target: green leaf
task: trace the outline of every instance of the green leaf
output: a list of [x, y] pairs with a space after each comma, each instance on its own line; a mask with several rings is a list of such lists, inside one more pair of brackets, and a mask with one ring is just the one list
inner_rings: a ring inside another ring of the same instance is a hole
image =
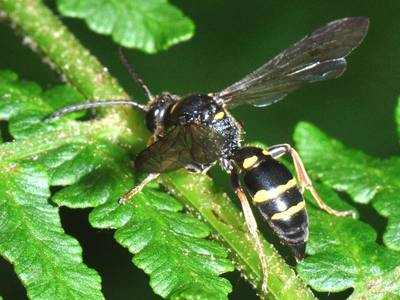
[[[232, 252], [231, 256], [241, 273], [258, 292], [261, 298], [282, 299], [315, 299], [311, 292], [269, 243], [264, 242], [265, 252], [268, 258], [269, 272], [268, 295], [260, 291], [262, 275], [258, 258], [244, 221], [237, 208], [227, 195], [218, 191], [218, 187], [209, 177], [202, 175], [192, 176], [183, 170], [170, 174], [165, 174], [160, 178], [165, 187], [180, 201], [201, 215], [213, 229], [215, 236], [227, 245]], [[89, 99], [127, 99], [128, 96], [117, 82], [90, 52], [81, 45], [78, 40], [41, 1], [23, 0], [0, 0], [0, 7], [5, 17], [21, 32], [31, 40], [45, 57], [61, 72], [64, 77]], [[85, 123], [67, 122], [62, 128], [40, 135], [28, 140], [18, 140], [13, 143], [7, 143], [0, 148], [0, 159], [16, 160], [25, 157], [38, 158], [37, 154], [69, 144], [94, 143], [94, 138], [124, 145], [129, 145], [129, 149], [135, 151], [142, 149], [148, 136], [143, 120], [143, 116], [135, 110], [120, 108], [104, 110], [104, 119]]]
[[134, 185], [129, 154], [126, 150], [115, 144], [112, 139], [120, 130], [107, 121], [96, 121], [81, 123], [70, 120], [51, 120], [37, 123], [39, 127], [34, 131], [28, 131], [29, 127], [17, 127], [29, 118], [23, 110], [27, 108], [37, 111], [38, 121], [64, 103], [60, 98], [72, 96], [74, 91], [62, 86], [44, 92], [36, 84], [19, 81], [13, 72], [0, 73], [0, 87], [5, 94], [0, 94], [0, 112], [15, 126], [18, 137], [15, 142], [0, 145], [0, 211], [3, 215], [0, 224], [0, 253], [13, 264], [31, 298], [50, 298], [55, 295], [67, 299], [102, 299], [100, 281], [97, 274], [82, 263], [81, 250], [77, 242], [63, 232], [58, 215], [58, 209], [48, 202], [50, 186], [67, 186], [55, 194], [52, 200], [58, 204], [76, 208], [97, 206], [91, 216], [91, 222], [102, 228], [120, 228], [116, 233], [116, 240], [135, 254], [134, 263], [150, 275], [153, 290], [162, 296], [174, 299], [226, 299], [231, 289], [230, 283], [218, 275], [233, 270], [233, 264], [226, 258], [227, 250], [215, 242], [206, 239], [211, 233], [206, 225], [194, 217], [181, 213], [182, 205], [170, 196], [150, 189], [138, 199], [141, 204], [136, 207], [118, 205], [118, 198]]
[[127, 223], [118, 229], [115, 235], [118, 242], [128, 248], [130, 252], [136, 254], [133, 259], [134, 264], [143, 269], [151, 278], [150, 284], [156, 293], [166, 298], [175, 299], [227, 299], [227, 295], [231, 290], [231, 285], [227, 280], [217, 276], [222, 273], [233, 270], [233, 265], [226, 258], [227, 254], [225, 249], [214, 242], [203, 239], [210, 234], [208, 227], [194, 217], [180, 213], [182, 205], [167, 194], [148, 189], [143, 194], [134, 198], [134, 207], [128, 206], [122, 208], [112, 201], [101, 207], [95, 209], [91, 215], [91, 223], [97, 227], [111, 226], [118, 227], [119, 221], [115, 222], [121, 215], [121, 209], [125, 211]]
[[[90, 215], [90, 220], [92, 225], [99, 228], [118, 228], [115, 235], [118, 242], [129, 249], [135, 255], [133, 259], [134, 264], [149, 274], [151, 279], [150, 283], [155, 292], [163, 297], [175, 299], [226, 299], [231, 289], [229, 282], [217, 275], [233, 270], [233, 265], [226, 259], [227, 253], [225, 249], [214, 242], [205, 239], [210, 233], [208, 227], [194, 217], [181, 213], [182, 205], [171, 197], [163, 193], [150, 189], [135, 198], [135, 208], [128, 205], [121, 206], [116, 200], [135, 184], [133, 180], [127, 153], [116, 146], [105, 142], [98, 141], [95, 147], [82, 145], [63, 147], [45, 154], [44, 157], [64, 157], [62, 164], [56, 165], [43, 160], [44, 164], [52, 169], [50, 173], [59, 175], [52, 177], [57, 182], [63, 182], [76, 183], [59, 191], [53, 198], [56, 203], [73, 207], [85, 207], [92, 206], [96, 207]], [[81, 170], [80, 176], [71, 179], [67, 174], [73, 170]], [[92, 167], [82, 170], [82, 161]]]
[[[121, 153], [121, 148], [101, 139], [94, 139], [81, 143], [71, 143], [45, 153], [38, 158], [39, 162], [47, 168], [50, 175], [52, 185], [69, 185], [74, 183], [82, 177], [98, 168], [102, 165], [105, 165], [111, 158], [117, 161], [122, 155], [126, 155], [126, 152]], [[124, 157], [124, 163], [129, 164], [129, 160]]]
[[101, 293], [100, 278], [96, 272], [83, 264], [82, 259], [82, 250], [76, 240], [65, 234], [62, 228], [58, 213], [58, 208], [51, 205], [48, 201], [50, 194], [47, 174], [33, 162], [1, 162], [0, 167], [0, 205], [1, 219], [0, 226], [0, 254], [13, 264], [16, 272], [26, 288], [30, 299], [54, 299], [55, 294], [59, 299], [104, 299]]
[[[376, 243], [376, 232], [368, 225], [360, 221], [348, 217], [342, 218], [332, 216], [314, 206], [309, 206], [308, 211], [310, 218], [310, 237], [307, 247], [308, 256], [297, 268], [301, 276], [310, 286], [319, 291], [337, 292], [350, 288], [355, 288], [350, 299], [395, 299], [390, 297], [394, 295], [400, 296], [400, 271], [399, 267], [400, 261], [400, 253], [389, 249]], [[336, 193], [326, 187], [318, 184], [318, 190], [322, 197], [329, 205], [338, 209], [348, 209]]]
[[[76, 124], [61, 122], [41, 122], [41, 119], [57, 107], [65, 105], [60, 99], [56, 102], [51, 100], [61, 96], [77, 101], [83, 100], [71, 87], [60, 86], [46, 92], [42, 91], [40, 87], [32, 82], [18, 81], [17, 75], [9, 71], [0, 72], [0, 119], [9, 120], [11, 133], [16, 137], [22, 138], [17, 142], [0, 144], [0, 210], [1, 214], [0, 223], [0, 254], [13, 264], [17, 274], [26, 288], [30, 299], [54, 299], [54, 295], [64, 299], [103, 299], [101, 291], [100, 278], [94, 270], [88, 268], [82, 261], [82, 250], [76, 240], [65, 234], [61, 225], [57, 208], [49, 202], [50, 193], [49, 189], [50, 181], [48, 174], [45, 169], [37, 160], [41, 152], [52, 147], [56, 147], [61, 143], [68, 143], [71, 132], [80, 134], [84, 127]], [[35, 119], [36, 128], [25, 125]], [[34, 135], [35, 139], [29, 137]]]
[[[54, 110], [65, 106], [78, 103], [83, 102], [83, 97], [74, 89], [70, 86], [63, 85], [57, 86], [45, 92], [35, 83], [26, 81], [19, 81], [17, 75], [9, 71], [0, 71], [0, 120], [9, 120], [9, 129], [11, 134], [16, 138], [20, 139], [27, 138], [34, 134], [42, 134], [53, 131], [60, 127], [60, 122], [43, 122], [43, 118], [50, 114]], [[82, 115], [82, 112], [68, 117], [70, 118]]]
[[191, 38], [194, 32], [194, 25], [190, 19], [183, 15], [181, 11], [166, 0], [87, 0], [83, 1], [77, 0], [58, 0], [58, 8], [63, 15], [72, 17], [83, 18], [91, 29], [97, 33], [111, 35], [116, 42], [128, 48], [137, 48], [148, 53], [155, 53], [168, 48], [173, 45]]
[[400, 229], [400, 157], [393, 157], [386, 159], [380, 159], [369, 156], [360, 151], [347, 148], [338, 141], [329, 137], [313, 125], [306, 123], [300, 123], [295, 130], [294, 138], [301, 156], [306, 166], [311, 174], [321, 179], [322, 182], [339, 191], [346, 191], [356, 202], [365, 204], [371, 202], [374, 208], [383, 216], [388, 218], [389, 222], [383, 237], [385, 245], [394, 250], [400, 250], [400, 238], [398, 233]]

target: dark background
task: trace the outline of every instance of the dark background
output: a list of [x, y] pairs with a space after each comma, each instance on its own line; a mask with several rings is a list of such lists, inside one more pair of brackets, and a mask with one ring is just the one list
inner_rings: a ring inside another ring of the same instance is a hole
[[[369, 34], [362, 44], [348, 59], [348, 70], [340, 79], [309, 85], [290, 95], [285, 100], [265, 109], [244, 105], [234, 110], [233, 114], [245, 124], [247, 142], [258, 140], [270, 144], [292, 142], [292, 133], [297, 122], [301, 120], [312, 122], [332, 136], [344, 142], [347, 146], [360, 149], [371, 155], [385, 157], [398, 153], [398, 140], [393, 116], [397, 97], [400, 93], [399, 83], [400, 79], [400, 30], [398, 13], [400, 9], [400, 1], [344, 1], [269, 1], [265, 0], [231, 1], [203, 0], [199, 1], [172, 0], [196, 23], [196, 33], [193, 39], [158, 55], [146, 55], [134, 50], [128, 51], [129, 58], [155, 94], [166, 90], [180, 94], [218, 91], [250, 72], [308, 33], [332, 20], [348, 16], [369, 16], [371, 21]], [[74, 211], [62, 208], [61, 213], [66, 231], [79, 239], [84, 249], [84, 259], [89, 266], [96, 268], [103, 278], [104, 291], [107, 299], [158, 299], [149, 288], [147, 276], [141, 271], [130, 266], [130, 254], [113, 242], [112, 232], [95, 230], [89, 227], [87, 220], [88, 210]], [[61, 80], [59, 76], [41, 61], [40, 57], [21, 44], [21, 37], [16, 36], [4, 21], [0, 26], [0, 69], [10, 69], [16, 71], [21, 78], [35, 81], [48, 88]], [[144, 97], [129, 77], [118, 59], [117, 47], [109, 37], [97, 35], [89, 30], [81, 20], [61, 18], [79, 38], [121, 82], [132, 95], [144, 102]], [[6, 299], [24, 299], [25, 291], [15, 276], [10, 265], [0, 259], [0, 294]], [[231, 299], [256, 299], [255, 294], [237, 274], [229, 274], [234, 290]], [[227, 182], [228, 178], [219, 171], [213, 171], [219, 183]], [[325, 298], [344, 298], [348, 293], [337, 295], [321, 295]], [[53, 7], [53, 1], [46, 1]]]

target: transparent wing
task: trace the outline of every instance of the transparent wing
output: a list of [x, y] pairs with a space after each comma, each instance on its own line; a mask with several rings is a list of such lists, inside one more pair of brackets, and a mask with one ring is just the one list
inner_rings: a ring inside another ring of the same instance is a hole
[[355, 48], [360, 44], [368, 31], [369, 21], [368, 17], [352, 17], [334, 21], [315, 31], [290, 47], [262, 66], [239, 81], [220, 92], [215, 94], [215, 98], [227, 104], [227, 106], [231, 107], [245, 103], [250, 103], [256, 106], [266, 106], [274, 103], [282, 99], [290, 92], [298, 88], [306, 83], [320, 81], [339, 77], [346, 70], [346, 62], [345, 57]]
[[162, 173], [176, 170], [184, 167], [190, 164], [210, 164], [219, 159], [224, 141], [222, 136], [211, 128], [207, 126], [192, 124], [185, 126], [177, 126], [170, 131], [167, 135], [161, 138], [140, 153], [135, 160], [135, 167], [138, 171], [150, 173]]

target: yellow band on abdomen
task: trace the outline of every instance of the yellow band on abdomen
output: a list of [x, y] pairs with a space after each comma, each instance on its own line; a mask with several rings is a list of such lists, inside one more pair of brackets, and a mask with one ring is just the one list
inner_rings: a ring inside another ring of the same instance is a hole
[[275, 199], [277, 197], [291, 188], [296, 186], [297, 183], [295, 178], [291, 178], [286, 184], [280, 185], [278, 187], [268, 190], [263, 189], [256, 192], [256, 193], [253, 198], [254, 203], [261, 203], [266, 201]]
[[247, 170], [248, 169], [252, 168], [259, 160], [257, 156], [256, 155], [252, 155], [254, 156], [249, 157], [245, 159], [244, 159], [242, 167]]
[[284, 218], [289, 217], [295, 214], [305, 208], [305, 201], [303, 200], [297, 204], [293, 206], [292, 206], [285, 211], [272, 215], [271, 219], [274, 220], [279, 220]]

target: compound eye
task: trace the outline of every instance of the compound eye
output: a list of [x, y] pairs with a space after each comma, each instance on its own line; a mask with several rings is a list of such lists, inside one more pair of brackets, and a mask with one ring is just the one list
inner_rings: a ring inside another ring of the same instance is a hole
[[147, 127], [149, 131], [154, 132], [157, 126], [157, 122], [159, 117], [160, 112], [159, 108], [152, 108], [146, 115], [146, 127]]

